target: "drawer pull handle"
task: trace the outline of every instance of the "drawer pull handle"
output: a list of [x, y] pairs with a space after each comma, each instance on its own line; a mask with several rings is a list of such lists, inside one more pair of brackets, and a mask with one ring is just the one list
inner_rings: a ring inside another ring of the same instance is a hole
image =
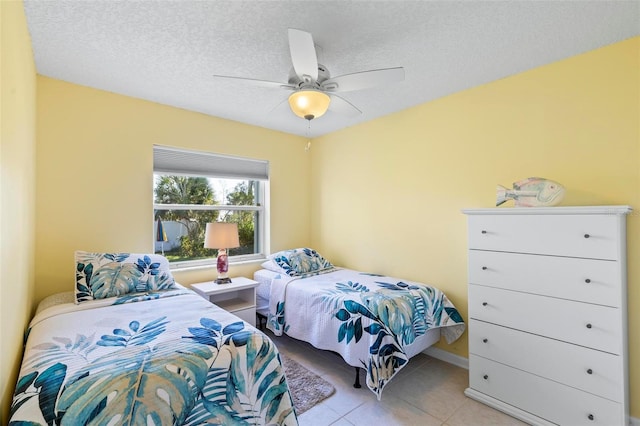
[[589, 414], [588, 417], [589, 420], [593, 421], [595, 418], [593, 414]]
[[593, 370], [592, 369], [588, 369], [587, 372], [587, 374], [591, 375], [592, 373], [593, 375]]
[[482, 230], [481, 233], [483, 234], [487, 234], [487, 231], [486, 230]]
[[590, 283], [591, 281], [591, 280], [587, 278], [586, 280], [585, 278], [585, 283]]
[[488, 379], [488, 375], [485, 374], [483, 377], [486, 381]]
[[586, 328], [591, 329], [592, 328], [592, 324], [591, 323], [587, 323], [589, 324], [586, 324]]
[[482, 306], [486, 306], [489, 304], [487, 302], [483, 302], [482, 305]]
[[589, 237], [590, 239], [590, 235], [588, 234], [584, 234], [584, 238], [588, 239]]
[[487, 270], [487, 268], [488, 267], [484, 266], [483, 265], [482, 270]]
[[487, 337], [486, 339], [485, 337], [482, 341], [484, 342], [482, 343], [487, 343], [488, 341]]

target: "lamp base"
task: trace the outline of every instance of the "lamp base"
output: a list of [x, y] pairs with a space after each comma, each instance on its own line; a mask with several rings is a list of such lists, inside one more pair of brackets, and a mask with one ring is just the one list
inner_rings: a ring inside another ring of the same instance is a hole
[[215, 282], [217, 284], [222, 284], [231, 283], [231, 279], [227, 276], [228, 266], [228, 257], [226, 249], [219, 249], [217, 259], [216, 261], [218, 276]]

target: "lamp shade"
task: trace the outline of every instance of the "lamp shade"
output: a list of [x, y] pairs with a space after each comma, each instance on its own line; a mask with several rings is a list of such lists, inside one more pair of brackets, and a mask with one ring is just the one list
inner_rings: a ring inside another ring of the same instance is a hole
[[212, 223], [207, 223], [206, 225], [204, 245], [205, 248], [222, 249], [240, 247], [239, 243], [238, 228], [236, 223], [216, 222]]
[[304, 89], [295, 92], [289, 96], [289, 104], [293, 113], [302, 118], [309, 120], [322, 116], [328, 109], [331, 98], [326, 94], [317, 90]]

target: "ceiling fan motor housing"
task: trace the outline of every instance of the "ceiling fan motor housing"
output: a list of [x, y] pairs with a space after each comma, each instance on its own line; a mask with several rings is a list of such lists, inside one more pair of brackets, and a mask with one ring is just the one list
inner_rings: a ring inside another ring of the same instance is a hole
[[299, 88], [306, 87], [310, 87], [319, 88], [321, 83], [330, 78], [330, 73], [326, 67], [322, 64], [318, 64], [318, 77], [315, 82], [311, 81], [306, 81], [302, 79], [298, 76], [292, 67], [289, 74], [288, 82], [289, 84], [298, 86]]

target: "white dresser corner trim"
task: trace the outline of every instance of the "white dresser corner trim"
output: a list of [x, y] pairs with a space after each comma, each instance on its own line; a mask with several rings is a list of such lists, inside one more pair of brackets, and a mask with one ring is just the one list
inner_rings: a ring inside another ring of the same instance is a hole
[[632, 209], [628, 206], [584, 206], [578, 207], [466, 209], [462, 212], [468, 216], [469, 348], [469, 386], [466, 395], [533, 425], [628, 425], [632, 420], [629, 415], [626, 232], [626, 216]]
[[548, 422], [539, 417], [519, 409], [518, 408], [491, 397], [483, 393], [470, 388], [467, 388], [464, 392], [466, 396], [490, 406], [532, 425], [551, 426], [557, 426], [553, 423]]
[[626, 205], [607, 205], [605, 206], [577, 206], [555, 207], [499, 207], [491, 208], [463, 209], [462, 213], [469, 215], [571, 215], [575, 214], [580, 215], [623, 215], [631, 213], [633, 207]]

